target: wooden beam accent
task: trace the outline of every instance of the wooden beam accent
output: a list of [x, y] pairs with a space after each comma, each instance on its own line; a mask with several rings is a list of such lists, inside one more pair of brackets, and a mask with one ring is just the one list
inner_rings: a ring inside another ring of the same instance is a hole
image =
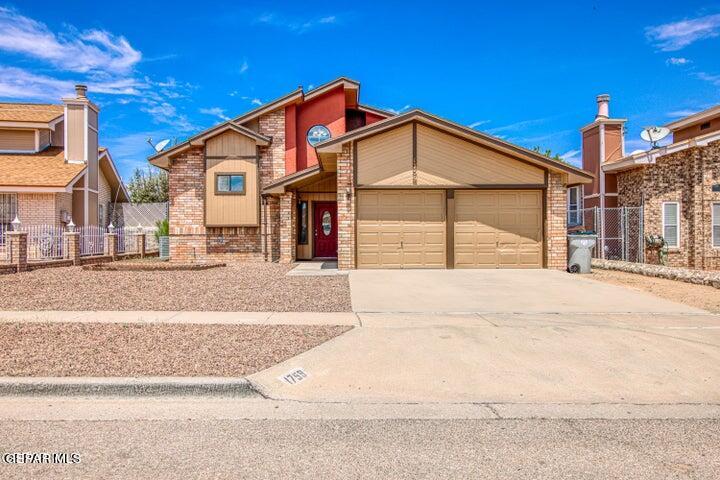
[[454, 234], [455, 212], [455, 191], [450, 189], [446, 190], [446, 269], [454, 269]]
[[417, 184], [417, 126], [417, 122], [412, 122], [412, 173], [413, 185], [416, 186]]

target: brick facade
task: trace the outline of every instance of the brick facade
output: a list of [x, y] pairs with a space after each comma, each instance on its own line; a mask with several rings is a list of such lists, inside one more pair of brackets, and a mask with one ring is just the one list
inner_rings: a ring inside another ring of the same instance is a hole
[[354, 269], [356, 264], [355, 253], [355, 212], [356, 192], [354, 182], [354, 161], [350, 145], [345, 144], [342, 151], [337, 156], [337, 193], [338, 237], [338, 269]]
[[546, 196], [545, 239], [546, 243], [546, 265], [548, 269], [566, 270], [567, 266], [567, 192], [564, 180], [563, 175], [549, 172]]
[[[693, 147], [667, 155], [658, 158], [655, 164], [644, 165], [638, 168], [624, 172], [618, 173], [618, 197], [620, 206], [643, 206], [645, 235], [663, 235], [662, 226], [662, 202], [680, 202], [680, 228], [679, 247], [668, 251], [668, 265], [696, 269], [720, 269], [720, 248], [712, 247], [712, 204], [720, 202], [720, 192], [712, 192], [712, 186], [720, 183], [720, 142], [715, 142], [703, 147]], [[654, 253], [646, 250], [646, 261], [652, 263], [659, 261]]]
[[297, 217], [296, 200], [296, 196], [295, 192], [287, 192], [280, 196], [280, 206], [279, 210], [280, 216], [280, 263], [291, 263], [295, 261], [296, 257]]
[[[260, 227], [205, 227], [205, 170], [204, 147], [193, 147], [174, 158], [169, 173], [170, 202], [169, 206], [170, 254], [172, 261], [180, 262], [214, 260], [227, 262], [260, 261], [278, 261], [281, 257], [281, 204], [277, 197], [264, 198], [260, 208]], [[285, 175], [284, 152], [284, 113], [282, 109], [259, 117], [258, 125], [259, 133], [272, 137], [273, 141], [270, 147], [259, 147], [259, 174], [262, 187]], [[285, 204], [285, 215], [292, 217], [294, 205]], [[294, 248], [291, 256], [285, 259], [294, 258]]]

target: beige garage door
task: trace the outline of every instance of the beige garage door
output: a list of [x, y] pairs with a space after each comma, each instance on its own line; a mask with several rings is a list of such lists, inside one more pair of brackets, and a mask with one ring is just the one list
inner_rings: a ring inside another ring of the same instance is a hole
[[542, 268], [542, 200], [541, 191], [456, 191], [455, 196], [454, 250], [454, 263], [456, 268]]
[[357, 205], [357, 268], [444, 268], [446, 264], [446, 226], [445, 207], [446, 203], [444, 191], [368, 191], [362, 190], [358, 192]]

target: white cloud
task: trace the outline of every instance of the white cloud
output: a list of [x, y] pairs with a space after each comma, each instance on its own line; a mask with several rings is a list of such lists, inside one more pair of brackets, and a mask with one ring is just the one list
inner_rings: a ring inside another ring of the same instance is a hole
[[178, 112], [175, 106], [165, 101], [161, 102], [150, 101], [143, 107], [141, 107], [141, 110], [149, 114], [156, 124], [165, 124], [170, 125], [182, 132], [188, 132], [200, 129], [198, 127], [190, 122], [186, 115]]
[[408, 104], [407, 104], [402, 107], [397, 109], [395, 108], [385, 107], [381, 108], [386, 111], [390, 112], [396, 115], [397, 115], [406, 111], [410, 109], [412, 105]]
[[21, 99], [30, 98], [47, 101], [56, 102], [61, 98], [70, 94], [73, 90], [73, 81], [62, 80], [44, 75], [34, 74], [23, 69], [14, 67], [4, 67], [0, 66], [0, 98], [4, 98]]
[[230, 118], [225, 114], [225, 110], [219, 107], [213, 107], [209, 108], [202, 108], [198, 111], [203, 114], [215, 116], [223, 120], [230, 120]]
[[679, 66], [680, 65], [686, 65], [692, 62], [688, 59], [683, 57], [671, 57], [666, 60], [666, 64], [669, 65]]
[[330, 26], [336, 24], [339, 20], [337, 15], [327, 15], [311, 18], [287, 17], [274, 13], [265, 13], [255, 18], [255, 23], [268, 25], [273, 27], [285, 29], [293, 33], [302, 34], [321, 26]]
[[490, 122], [490, 120], [481, 120], [472, 123], [468, 125], [468, 127], [474, 129], [482, 125], [486, 124]]
[[0, 50], [19, 54], [49, 63], [61, 70], [81, 73], [108, 72], [119, 74], [129, 73], [142, 57], [141, 51], [135, 50], [125, 38], [100, 30], [90, 30], [79, 32], [71, 28], [65, 33], [57, 35], [50, 31], [46, 25], [24, 16], [11, 9], [0, 7]]
[[249, 65], [246, 59], [245, 59], [240, 67], [239, 72], [239, 73], [243, 74], [244, 73], [249, 69]]
[[564, 154], [560, 155], [561, 159], [573, 165], [580, 166], [582, 162], [581, 151], [575, 149], [564, 153]]
[[253, 105], [259, 106], [263, 104], [263, 103], [260, 99], [256, 98], [254, 98], [250, 100], [250, 103]]
[[697, 78], [701, 80], [706, 81], [716, 86], [720, 86], [720, 75], [715, 75], [709, 74], [705, 72], [698, 72], [694, 74]]
[[714, 14], [691, 19], [668, 23], [651, 27], [645, 29], [646, 37], [658, 48], [662, 51], [677, 51], [699, 40], [709, 38], [717, 37], [720, 33], [720, 14]]
[[493, 135], [503, 132], [515, 132], [520, 131], [526, 128], [542, 124], [548, 121], [551, 118], [547, 117], [549, 118], [544, 118], [528, 120], [517, 122], [503, 126], [493, 128], [486, 131]]

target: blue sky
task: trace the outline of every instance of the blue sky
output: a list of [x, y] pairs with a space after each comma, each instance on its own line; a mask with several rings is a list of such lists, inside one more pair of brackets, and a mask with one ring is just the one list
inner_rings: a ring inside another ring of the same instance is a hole
[[89, 94], [101, 107], [101, 143], [109, 147], [125, 178], [153, 151], [144, 140], [183, 137], [285, 94], [300, 85], [311, 87], [344, 75], [360, 81], [363, 103], [397, 111], [420, 108], [530, 148], [539, 145], [578, 163], [579, 128], [594, 119], [596, 94], [611, 93], [611, 115], [628, 118], [628, 151], [644, 147], [638, 136], [644, 126], [661, 124], [720, 102], [720, 6], [715, 2], [513, 2], [512, 7], [471, 2], [223, 2], [207, 1], [48, 2], [41, 0], [0, 3], [0, 100], [58, 102], [78, 81], [89, 85]]

